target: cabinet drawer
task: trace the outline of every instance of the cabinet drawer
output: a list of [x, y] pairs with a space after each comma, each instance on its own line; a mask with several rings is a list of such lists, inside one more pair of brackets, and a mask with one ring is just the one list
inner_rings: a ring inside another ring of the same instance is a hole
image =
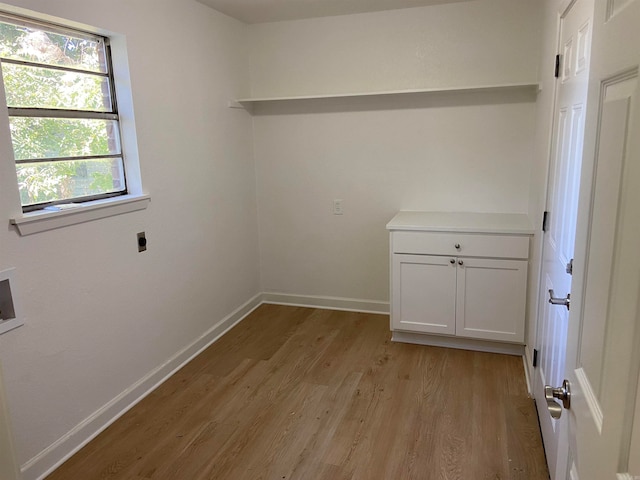
[[481, 234], [422, 232], [411, 232], [397, 231], [392, 233], [392, 243], [393, 253], [432, 255], [442, 255], [499, 258], [527, 259], [529, 255], [529, 236], [524, 236]]

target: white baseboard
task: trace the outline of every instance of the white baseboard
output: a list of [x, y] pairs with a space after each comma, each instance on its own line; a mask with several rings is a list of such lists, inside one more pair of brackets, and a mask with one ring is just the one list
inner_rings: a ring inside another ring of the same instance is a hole
[[302, 295], [289, 294], [272, 292], [266, 292], [262, 294], [262, 303], [273, 304], [306, 307], [324, 309], [349, 311], [380, 314], [389, 314], [389, 302], [378, 301], [337, 297], [333, 297]]
[[274, 293], [260, 293], [252, 298], [218, 323], [196, 340], [155, 369], [77, 425], [73, 429], [23, 465], [21, 469], [23, 480], [39, 480], [43, 479], [143, 399], [176, 372], [252, 312], [263, 303], [326, 309], [352, 311], [368, 313], [389, 314], [389, 302], [333, 297], [310, 296]]
[[155, 369], [83, 421], [66, 434], [26, 463], [21, 468], [23, 480], [39, 480], [44, 478], [154, 390], [172, 375], [262, 304], [262, 294], [258, 294], [223, 319], [192, 343], [177, 353], [166, 362]]
[[392, 331], [392, 341], [432, 346], [479, 351], [492, 353], [496, 353], [521, 356], [523, 355], [524, 345], [470, 339], [457, 337], [451, 337], [416, 333]]
[[[80, 423], [66, 434], [26, 463], [21, 468], [23, 480], [39, 480], [43, 479], [148, 395], [177, 371], [208, 347], [262, 304], [272, 304], [379, 314], [389, 314], [389, 302], [346, 298], [287, 294], [266, 291], [255, 296], [219, 322], [199, 338], [169, 359]], [[517, 355], [524, 355], [526, 349], [521, 345], [417, 334], [402, 332], [394, 332], [392, 340], [427, 345], [476, 350]], [[528, 366], [530, 362], [526, 351], [525, 370], [529, 384]]]

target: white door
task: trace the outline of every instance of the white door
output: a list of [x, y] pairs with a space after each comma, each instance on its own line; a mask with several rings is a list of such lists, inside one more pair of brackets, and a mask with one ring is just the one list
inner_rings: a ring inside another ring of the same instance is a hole
[[592, 50], [584, 158], [576, 240], [576, 260], [574, 272], [574, 300], [568, 333], [565, 376], [571, 384], [572, 396], [570, 409], [563, 412], [569, 423], [569, 472], [565, 478], [587, 480], [640, 480], [640, 419], [634, 411], [638, 412], [638, 381], [640, 369], [640, 96], [638, 77], [640, 62], [640, 0], [598, 0], [594, 13]]
[[456, 267], [455, 258], [439, 256], [393, 254], [392, 286], [393, 290], [392, 314], [393, 328], [397, 330], [451, 335], [455, 334], [456, 296]]
[[9, 417], [6, 407], [3, 386], [2, 374], [0, 365], [0, 480], [18, 480], [20, 476], [19, 470], [16, 462], [12, 443], [11, 432], [9, 425]]
[[551, 305], [549, 301], [551, 294], [556, 298], [567, 298], [572, 290], [572, 276], [567, 271], [567, 267], [574, 257], [574, 251], [583, 149], [584, 127], [588, 90], [589, 70], [589, 50], [593, 8], [593, 0], [577, 0], [566, 7], [560, 14], [560, 29], [558, 50], [560, 57], [558, 81], [554, 115], [554, 128], [548, 187], [547, 208], [548, 213], [547, 230], [544, 235], [540, 298], [538, 334], [539, 364], [534, 377], [534, 390], [551, 478], [555, 480], [563, 478], [566, 467], [567, 428], [566, 419], [554, 420], [547, 412], [544, 390], [545, 384], [560, 385], [564, 377], [565, 359], [565, 348], [569, 326], [569, 309], [563, 305]]

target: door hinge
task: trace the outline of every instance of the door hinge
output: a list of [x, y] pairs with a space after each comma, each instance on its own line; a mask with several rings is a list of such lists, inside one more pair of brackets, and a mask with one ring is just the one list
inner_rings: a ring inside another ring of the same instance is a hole
[[532, 365], [534, 368], [537, 367], [538, 363], [538, 351], [539, 350], [535, 349], [533, 351], [533, 356]]
[[558, 53], [555, 58], [555, 67], [554, 74], [555, 78], [559, 78], [560, 70], [560, 56]]
[[543, 214], [542, 227], [542, 231], [545, 232], [548, 230], [548, 223], [549, 213], [548, 211], [544, 211]]
[[573, 263], [574, 259], [573, 258], [567, 263], [566, 268], [566, 273], [570, 275], [574, 274], [573, 273]]

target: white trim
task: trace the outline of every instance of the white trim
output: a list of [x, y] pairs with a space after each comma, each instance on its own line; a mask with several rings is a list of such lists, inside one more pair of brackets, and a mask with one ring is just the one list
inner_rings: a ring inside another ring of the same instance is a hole
[[628, 473], [618, 473], [617, 476], [617, 480], [638, 480], [640, 477], [634, 476]]
[[[23, 465], [21, 469], [24, 480], [42, 480], [163, 383], [176, 372], [216, 341], [223, 335], [263, 304], [272, 304], [379, 314], [389, 314], [389, 302], [336, 297], [310, 296], [267, 292], [256, 295], [223, 319], [200, 337], [92, 414], [63, 436]], [[394, 332], [391, 340], [424, 345], [432, 345], [514, 355], [524, 355], [523, 345], [450, 337], [443, 337], [401, 332]]]
[[215, 325], [203, 335], [106, 404], [44, 450], [24, 464], [21, 469], [24, 480], [42, 480], [163, 383], [176, 372], [245, 318], [262, 304], [275, 304], [335, 310], [341, 310], [381, 314], [388, 314], [389, 308], [388, 302], [332, 297], [311, 296], [271, 293], [259, 293]]
[[395, 342], [400, 342], [431, 346], [470, 350], [503, 354], [522, 356], [524, 352], [524, 345], [479, 340], [464, 338], [433, 335], [395, 331], [393, 331], [391, 340]]
[[[163, 383], [176, 372], [245, 318], [262, 304], [272, 304], [379, 314], [389, 314], [389, 302], [380, 301], [333, 297], [286, 294], [282, 293], [267, 292], [256, 295], [223, 319], [191, 344], [187, 346], [84, 420], [66, 434], [23, 465], [21, 469], [24, 480], [42, 480]], [[424, 345], [430, 345], [524, 356], [524, 345], [460, 338], [417, 334], [395, 331], [391, 340]]]
[[13, 305], [13, 318], [2, 320], [0, 318], [0, 335], [24, 325], [24, 320], [21, 313], [21, 310], [16, 293], [16, 284], [14, 274], [16, 268], [12, 268], [0, 271], [0, 282], [8, 281], [11, 294], [11, 298], [10, 300]]
[[23, 465], [21, 469], [25, 480], [39, 480], [43, 479], [138, 403], [180, 369], [261, 305], [262, 294], [258, 294], [220, 321], [200, 337], [123, 392], [84, 420], [66, 434]]
[[73, 208], [69, 208], [58, 211], [46, 211], [42, 210], [23, 214], [10, 219], [10, 223], [16, 226], [19, 232], [23, 236], [68, 226], [107, 217], [131, 212], [146, 209], [150, 200], [150, 195], [125, 195], [106, 199], [83, 203], [74, 204]]
[[10, 414], [7, 408], [3, 384], [2, 366], [0, 364], [0, 478], [3, 480], [21, 480], [20, 471], [16, 459], [13, 437], [11, 430]]
[[0, 320], [0, 335], [1, 335], [15, 329], [24, 325], [24, 321], [20, 318], [12, 318], [14, 319]]
[[558, 14], [560, 19], [564, 18], [569, 12], [568, 13], [569, 10], [577, 0], [562, 0], [561, 4], [558, 9]]
[[359, 299], [323, 296], [301, 295], [271, 292], [266, 292], [262, 294], [262, 303], [271, 304], [297, 306], [324, 309], [349, 311], [379, 314], [389, 314], [389, 302]]
[[580, 386], [584, 400], [587, 404], [590, 411], [592, 420], [593, 420], [599, 434], [602, 434], [603, 418], [602, 410], [600, 406], [599, 401], [583, 368], [579, 368], [575, 370], [575, 374]]
[[533, 375], [529, 368], [534, 369], [532, 365], [532, 360], [530, 356], [530, 350], [525, 346], [523, 358], [525, 377], [528, 392], [531, 397], [534, 397], [534, 393], [531, 380]]
[[569, 480], [579, 480], [579, 477], [577, 467], [574, 461], [571, 462], [571, 467], [569, 471]]

